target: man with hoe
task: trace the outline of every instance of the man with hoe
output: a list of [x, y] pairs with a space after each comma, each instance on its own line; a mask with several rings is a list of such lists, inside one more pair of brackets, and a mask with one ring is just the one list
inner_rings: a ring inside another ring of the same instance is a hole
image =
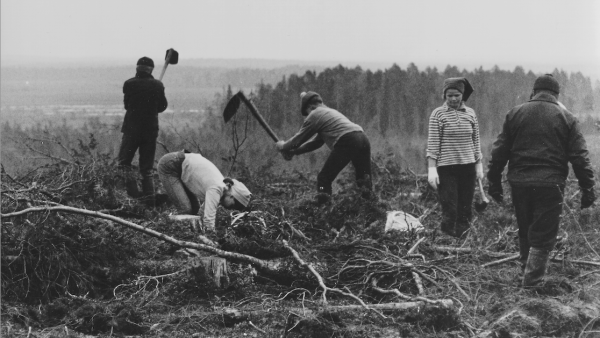
[[510, 185], [519, 231], [520, 258], [523, 271], [522, 287], [541, 286], [545, 275], [550, 253], [555, 244], [564, 200], [563, 196], [570, 162], [581, 189], [581, 209], [590, 207], [596, 199], [594, 191], [594, 176], [589, 159], [585, 141], [576, 118], [558, 102], [560, 87], [558, 81], [551, 75], [547, 74], [536, 78], [533, 88], [533, 92], [529, 101], [513, 108], [508, 112], [501, 132], [494, 144], [487, 177], [489, 181], [489, 193], [496, 201], [502, 201], [503, 193], [501, 182], [503, 170], [508, 161], [507, 179]]
[[131, 171], [131, 163], [135, 154], [139, 150], [139, 168], [142, 178], [142, 194], [138, 189], [137, 180], [127, 177], [126, 182], [126, 189], [129, 196], [136, 198], [143, 196], [148, 204], [154, 204], [154, 186], [152, 174], [156, 145], [156, 140], [158, 136], [158, 114], [166, 110], [168, 104], [165, 95], [165, 88], [161, 81], [157, 80], [151, 75], [154, 68], [154, 61], [146, 56], [138, 59], [135, 77], [128, 80], [123, 85], [125, 116], [121, 131], [123, 134], [118, 156], [118, 165], [126, 171]]
[[306, 117], [300, 130], [290, 140], [277, 142], [277, 148], [288, 160], [293, 156], [313, 151], [325, 144], [332, 150], [317, 178], [317, 202], [322, 203], [329, 201], [332, 190], [332, 183], [340, 172], [351, 162], [354, 167], [358, 186], [370, 190], [372, 185], [371, 180], [371, 168], [370, 143], [362, 128], [337, 111], [326, 106], [318, 93], [310, 91], [301, 93], [301, 114]]

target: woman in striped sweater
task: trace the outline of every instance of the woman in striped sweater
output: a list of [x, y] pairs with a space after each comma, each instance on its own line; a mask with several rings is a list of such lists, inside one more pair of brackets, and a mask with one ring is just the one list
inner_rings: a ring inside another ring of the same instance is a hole
[[451, 236], [460, 237], [469, 229], [472, 213], [472, 204], [475, 186], [475, 179], [483, 179], [482, 157], [478, 121], [474, 110], [464, 104], [474, 90], [466, 78], [449, 78], [444, 81], [443, 96], [445, 103], [433, 111], [430, 116], [427, 154], [428, 162], [428, 181], [433, 188], [438, 190], [439, 201], [442, 208], [442, 214], [441, 231]]

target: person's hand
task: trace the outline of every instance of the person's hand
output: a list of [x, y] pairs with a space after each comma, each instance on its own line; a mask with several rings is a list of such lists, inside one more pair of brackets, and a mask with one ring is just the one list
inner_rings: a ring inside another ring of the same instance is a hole
[[489, 181], [488, 190], [488, 194], [497, 202], [502, 202], [503, 200], [503, 190], [501, 182], [493, 182]]
[[481, 162], [477, 163], [476, 163], [475, 167], [476, 173], [476, 178], [479, 180], [483, 180], [484, 177], [483, 172], [483, 167]]
[[428, 170], [428, 181], [431, 187], [437, 190], [437, 188], [440, 182], [438, 174], [437, 169], [436, 167], [429, 167]]
[[283, 157], [286, 161], [288, 161], [292, 160], [293, 156], [294, 156], [293, 152], [289, 151], [281, 151], [281, 153]]
[[285, 143], [285, 141], [279, 141], [276, 143], [276, 147], [278, 151], [282, 151], [283, 149], [283, 147]]
[[584, 209], [589, 207], [593, 205], [596, 198], [595, 193], [593, 187], [592, 187], [588, 189], [581, 189], [582, 193], [581, 200], [581, 209]]

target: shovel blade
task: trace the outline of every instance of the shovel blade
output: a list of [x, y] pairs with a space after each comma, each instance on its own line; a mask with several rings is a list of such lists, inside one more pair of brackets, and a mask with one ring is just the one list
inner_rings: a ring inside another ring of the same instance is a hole
[[233, 96], [232, 97], [227, 104], [224, 110], [223, 115], [225, 123], [227, 123], [236, 113], [240, 105], [241, 101], [241, 100], [237, 94]]
[[[172, 64], [174, 65], [178, 63], [178, 59], [179, 55], [177, 51], [171, 48], [166, 51], [165, 60], [166, 60], [168, 64]], [[170, 52], [170, 56], [169, 58], [169, 54]]]
[[483, 201], [481, 202], [476, 202], [475, 205], [475, 209], [477, 212], [481, 212], [485, 210], [488, 204], [487, 202]]

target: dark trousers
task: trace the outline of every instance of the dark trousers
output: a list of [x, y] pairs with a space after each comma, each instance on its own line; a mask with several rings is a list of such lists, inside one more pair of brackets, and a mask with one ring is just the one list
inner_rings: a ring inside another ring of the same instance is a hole
[[143, 178], [152, 177], [152, 172], [156, 147], [156, 137], [147, 137], [131, 135], [123, 132], [122, 140], [119, 151], [118, 158], [118, 165], [124, 167], [131, 167], [131, 164], [136, 152], [139, 148], [139, 169]]
[[317, 177], [317, 191], [332, 194], [332, 183], [340, 172], [351, 162], [355, 170], [357, 185], [371, 188], [371, 156], [370, 143], [367, 137], [363, 132], [358, 131], [345, 134], [336, 142], [334, 148]]
[[442, 166], [437, 168], [440, 182], [438, 189], [438, 196], [442, 211], [442, 229], [448, 229], [453, 230], [457, 225], [462, 229], [468, 228], [472, 217], [472, 203], [474, 194], [476, 173], [475, 170], [475, 164], [454, 165]]
[[517, 222], [519, 229], [519, 238], [520, 246], [521, 258], [526, 261], [527, 255], [531, 247], [550, 251], [554, 247], [558, 232], [563, 202], [563, 188], [559, 186], [549, 187], [520, 187], [511, 185], [511, 193], [516, 215]]

